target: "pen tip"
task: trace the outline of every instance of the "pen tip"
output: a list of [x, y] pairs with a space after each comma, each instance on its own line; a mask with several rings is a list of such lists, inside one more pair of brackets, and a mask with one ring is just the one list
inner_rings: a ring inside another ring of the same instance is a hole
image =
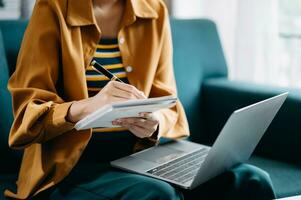
[[91, 65], [94, 65], [96, 62], [94, 59], [91, 63]]

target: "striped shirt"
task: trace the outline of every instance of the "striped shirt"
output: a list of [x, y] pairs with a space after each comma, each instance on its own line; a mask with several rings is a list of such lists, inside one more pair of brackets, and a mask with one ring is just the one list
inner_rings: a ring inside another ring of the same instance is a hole
[[[118, 45], [118, 40], [116, 39], [101, 39], [99, 45], [98, 43], [96, 51], [94, 55], [94, 60], [101, 64], [108, 70], [113, 74], [122, 80], [123, 82], [128, 83], [126, 72], [122, 63], [122, 59], [120, 51]], [[109, 81], [107, 77], [102, 74], [100, 74], [94, 70], [91, 66], [89, 66], [86, 71], [86, 79], [88, 88], [89, 96], [93, 96], [99, 92]]]
[[[97, 47], [96, 51], [94, 55], [94, 60], [95, 60], [102, 65], [113, 74], [119, 78], [125, 83], [128, 83], [127, 75], [122, 62], [122, 59], [118, 44], [118, 39], [101, 39]], [[105, 75], [97, 73], [90, 65], [86, 70], [86, 78], [88, 89], [89, 98], [98, 93], [110, 80]], [[93, 132], [106, 132], [124, 130], [119, 128], [103, 128], [99, 129], [94, 129]]]

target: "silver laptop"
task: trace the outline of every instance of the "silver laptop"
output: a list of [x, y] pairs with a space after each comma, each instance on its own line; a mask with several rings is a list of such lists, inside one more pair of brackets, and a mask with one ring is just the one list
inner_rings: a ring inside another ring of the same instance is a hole
[[251, 155], [264, 133], [287, 97], [289, 93], [284, 93], [279, 95], [235, 111], [232, 114], [224, 126], [212, 147], [210, 147], [184, 140], [174, 140], [161, 145], [156, 146], [120, 159], [111, 162], [112, 166], [128, 171], [160, 179], [186, 189], [192, 189], [199, 185], [220, 174], [237, 164], [247, 161]]

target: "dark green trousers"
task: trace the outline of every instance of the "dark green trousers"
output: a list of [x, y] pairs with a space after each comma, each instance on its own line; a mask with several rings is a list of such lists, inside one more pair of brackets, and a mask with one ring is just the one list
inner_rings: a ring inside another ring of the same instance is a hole
[[[184, 190], [160, 180], [132, 173], [125, 172], [111, 167], [109, 161], [131, 153], [132, 146], [134, 143], [134, 138], [129, 134], [124, 134], [121, 138], [112, 140], [111, 136], [94, 137], [77, 165], [67, 177], [59, 184], [55, 187], [48, 190], [33, 199], [69, 200], [73, 199], [86, 200], [107, 200], [111, 199], [130, 200], [146, 199], [155, 200], [202, 199], [241, 199], [246, 200], [271, 199], [275, 197], [273, 191], [272, 184], [268, 174], [259, 168], [245, 164], [241, 164], [234, 167], [228, 171], [209, 181], [193, 190]], [[96, 153], [103, 151], [105, 153]]]

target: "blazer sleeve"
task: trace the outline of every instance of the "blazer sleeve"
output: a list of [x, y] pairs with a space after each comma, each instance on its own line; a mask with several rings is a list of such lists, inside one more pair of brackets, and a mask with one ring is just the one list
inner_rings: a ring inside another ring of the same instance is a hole
[[18, 58], [15, 72], [9, 80], [8, 87], [12, 95], [13, 104], [14, 120], [10, 133], [9, 140], [9, 146], [12, 148], [24, 148], [34, 143], [42, 143], [74, 128], [74, 124], [70, 123], [65, 119], [72, 102], [65, 102], [57, 93], [56, 85], [58, 80], [60, 53], [60, 38], [58, 22], [56, 16], [47, 1], [37, 1], [30, 21], [24, 36]]
[[[164, 5], [164, 11], [162, 25], [162, 44], [160, 56], [158, 65], [157, 69], [150, 94], [151, 97], [155, 97], [164, 96], [170, 95], [177, 96], [177, 92], [174, 74], [173, 67], [173, 51], [170, 26], [168, 12]], [[187, 121], [183, 107], [180, 101], [177, 101], [176, 105], [169, 109], [165, 109], [158, 112], [159, 120], [159, 130], [158, 135], [161, 136], [170, 137], [174, 138], [188, 136], [189, 134], [189, 130]]]

